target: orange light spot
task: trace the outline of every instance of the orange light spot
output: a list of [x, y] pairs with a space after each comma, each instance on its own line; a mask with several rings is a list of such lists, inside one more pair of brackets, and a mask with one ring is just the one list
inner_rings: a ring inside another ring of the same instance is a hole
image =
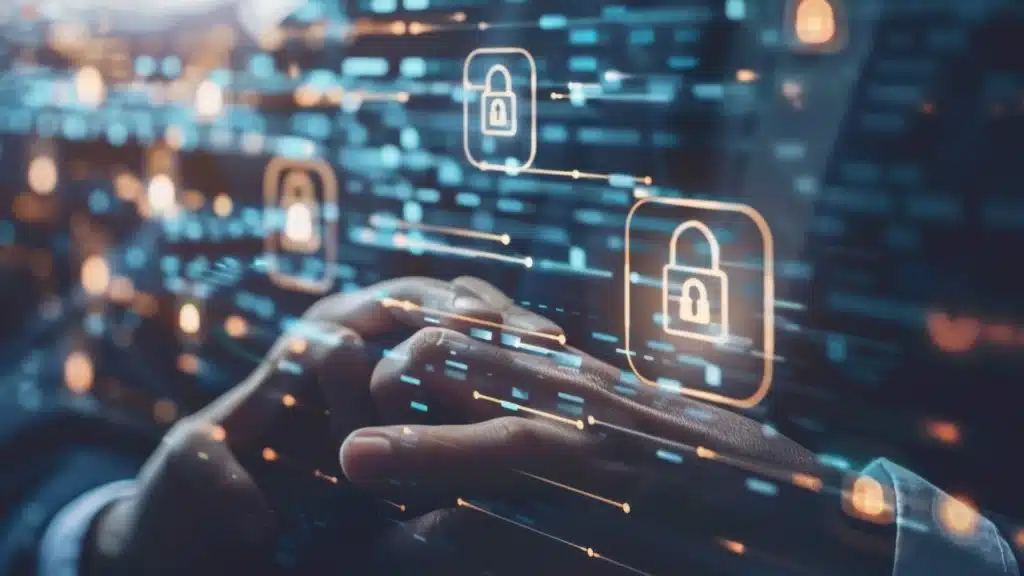
[[868, 518], [878, 517], [886, 512], [887, 506], [884, 489], [880, 482], [869, 476], [860, 476], [854, 482], [850, 494], [850, 503], [856, 513]]
[[295, 406], [297, 402], [296, 398], [290, 394], [285, 394], [282, 398], [282, 404], [285, 406], [290, 408]]
[[154, 404], [153, 409], [153, 416], [156, 421], [163, 424], [168, 424], [174, 421], [177, 417], [178, 411], [178, 407], [173, 401], [165, 399], [161, 399]]
[[700, 458], [710, 459], [714, 459], [717, 455], [715, 451], [702, 447], [697, 447], [696, 452], [697, 456]]
[[269, 462], [273, 462], [278, 459], [278, 455], [276, 451], [269, 447], [265, 447], [262, 452], [262, 455], [265, 460]]
[[227, 436], [226, 431], [224, 427], [219, 425], [215, 425], [211, 430], [211, 437], [214, 441], [221, 442], [225, 441]]
[[955, 423], [946, 421], [934, 421], [927, 424], [927, 433], [933, 438], [945, 444], [958, 444], [961, 439], [961, 433], [959, 428]]
[[187, 335], [194, 335], [198, 334], [201, 328], [202, 321], [200, 312], [197, 306], [191, 302], [187, 302], [179, 309], [179, 324], [181, 331]]
[[82, 265], [81, 274], [81, 283], [86, 293], [92, 296], [99, 296], [106, 292], [110, 285], [111, 277], [110, 269], [105, 258], [98, 255], [94, 255], [86, 258]]
[[178, 358], [177, 365], [179, 370], [185, 373], [194, 374], [198, 372], [199, 368], [199, 360], [195, 355], [189, 354], [181, 354]]
[[822, 480], [816, 476], [804, 473], [795, 473], [792, 478], [794, 484], [805, 489], [816, 492], [820, 492], [823, 486]]
[[952, 534], [962, 536], [968, 535], [974, 532], [980, 521], [980, 515], [969, 499], [942, 495], [938, 508], [938, 517], [943, 527]]
[[739, 82], [744, 83], [749, 83], [755, 81], [758, 77], [757, 73], [752, 70], [748, 69], [741, 69], [737, 71], [736, 77]]
[[745, 545], [740, 542], [728, 540], [721, 540], [721, 544], [728, 550], [734, 554], [741, 555], [745, 553]]
[[290, 341], [289, 346], [290, 351], [295, 354], [298, 355], [304, 354], [308, 348], [308, 343], [305, 339], [301, 338], [295, 338]]
[[797, 38], [801, 43], [811, 45], [821, 45], [826, 44], [834, 39], [836, 32], [836, 23], [834, 9], [829, 0], [799, 0], [799, 4], [796, 10], [795, 19], [795, 29]]
[[952, 318], [948, 313], [940, 312], [934, 312], [927, 315], [926, 323], [932, 341], [939, 349], [948, 353], [961, 353], [966, 352], [974, 348], [981, 334], [982, 324], [977, 318], [968, 317]]
[[70, 391], [77, 395], [85, 394], [91, 390], [94, 382], [94, 367], [91, 358], [83, 352], [79, 351], [74, 351], [68, 355], [65, 361], [64, 368], [64, 375], [66, 386]]
[[58, 170], [57, 165], [53, 157], [45, 155], [41, 155], [32, 159], [28, 167], [27, 178], [28, 184], [31, 190], [40, 195], [50, 195], [55, 189], [58, 183]]
[[246, 335], [248, 331], [248, 326], [247, 322], [242, 316], [232, 315], [225, 320], [225, 330], [229, 336], [236, 338], [240, 338]]

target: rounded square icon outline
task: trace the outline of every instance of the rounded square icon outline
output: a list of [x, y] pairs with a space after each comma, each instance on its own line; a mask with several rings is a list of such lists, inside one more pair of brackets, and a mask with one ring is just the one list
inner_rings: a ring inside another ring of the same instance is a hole
[[[265, 229], [264, 242], [264, 256], [267, 262], [268, 275], [275, 284], [283, 288], [318, 294], [323, 294], [334, 285], [338, 243], [338, 220], [321, 217], [323, 234], [322, 243], [324, 247], [324, 276], [318, 280], [311, 280], [294, 277], [280, 271], [278, 261], [279, 242], [275, 241], [275, 234]], [[279, 181], [285, 170], [303, 170], [318, 175], [322, 185], [322, 206], [336, 205], [337, 201], [338, 183], [333, 169], [325, 162], [317, 160], [297, 160], [281, 157], [275, 157], [268, 163], [264, 176], [264, 221], [278, 206], [281, 191]]]
[[642, 383], [655, 387], [659, 385], [645, 377], [635, 363], [632, 348], [631, 295], [632, 291], [630, 233], [633, 218], [641, 207], [647, 204], [656, 204], [715, 212], [737, 213], [746, 216], [755, 224], [762, 236], [764, 255], [763, 284], [763, 348], [762, 352], [763, 368], [761, 381], [756, 391], [748, 398], [733, 398], [711, 392], [681, 387], [679, 393], [699, 399], [739, 408], [752, 408], [758, 405], [767, 395], [771, 388], [774, 368], [775, 332], [774, 256], [773, 237], [767, 222], [759, 212], [748, 205], [725, 202], [705, 200], [649, 197], [638, 200], [627, 214], [624, 249], [625, 254], [624, 275], [624, 319], [625, 339], [624, 348], [629, 366]]
[[476, 168], [483, 171], [498, 171], [512, 174], [532, 167], [537, 155], [537, 68], [535, 59], [530, 52], [522, 48], [508, 47], [499, 47], [495, 48], [479, 48], [472, 51], [465, 59], [463, 70], [463, 92], [484, 92], [486, 86], [474, 84], [470, 81], [470, 66], [475, 57], [482, 55], [520, 55], [525, 57], [530, 67], [530, 156], [522, 165], [515, 167], [508, 167], [477, 160], [473, 157], [470, 147], [469, 133], [471, 122], [470, 100], [467, 93], [463, 95], [463, 137], [464, 151], [468, 161]]

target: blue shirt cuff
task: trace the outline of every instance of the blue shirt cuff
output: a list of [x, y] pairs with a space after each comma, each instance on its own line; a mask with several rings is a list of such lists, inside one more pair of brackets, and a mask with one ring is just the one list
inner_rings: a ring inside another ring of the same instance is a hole
[[925, 479], [885, 459], [873, 461], [863, 473], [891, 487], [895, 495], [897, 531], [893, 576], [933, 576], [937, 574], [984, 576], [1018, 576], [1019, 572], [1016, 560], [1008, 544], [993, 523], [976, 512], [965, 508]]
[[136, 489], [135, 480], [123, 480], [98, 487], [83, 494], [62, 508], [47, 527], [40, 545], [37, 572], [39, 576], [77, 576], [83, 552], [86, 537], [94, 519], [102, 510], [115, 501], [133, 495]]

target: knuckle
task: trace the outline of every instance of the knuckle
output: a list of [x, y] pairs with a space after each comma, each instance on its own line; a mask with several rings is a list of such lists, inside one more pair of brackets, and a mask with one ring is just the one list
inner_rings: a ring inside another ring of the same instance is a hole
[[530, 453], [541, 444], [541, 440], [535, 428], [529, 425], [530, 421], [512, 416], [505, 416], [491, 421], [490, 428], [494, 441], [500, 445], [515, 448], [516, 452]]

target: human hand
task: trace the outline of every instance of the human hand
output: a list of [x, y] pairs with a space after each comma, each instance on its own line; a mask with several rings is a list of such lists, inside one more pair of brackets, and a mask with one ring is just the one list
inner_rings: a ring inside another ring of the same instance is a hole
[[[451, 283], [422, 278], [406, 278], [383, 283], [354, 293], [331, 296], [314, 305], [289, 335], [282, 338], [252, 376], [198, 413], [181, 421], [171, 430], [140, 473], [136, 495], [113, 505], [97, 522], [92, 539], [94, 551], [86, 571], [96, 574], [125, 573], [155, 575], [257, 573], [268, 571], [275, 521], [272, 498], [262, 490], [242, 455], [258, 453], [295, 413], [295, 407], [325, 406], [330, 416], [330, 431], [306, 425], [288, 441], [310, 453], [308, 446], [323, 443], [335, 454], [342, 438], [355, 428], [376, 423], [369, 384], [370, 366], [365, 341], [402, 334], [425, 325], [423, 314], [409, 312], [408, 306], [437, 311], [436, 323], [454, 330], [465, 328], [462, 316], [502, 323], [512, 321], [480, 300], [460, 279]], [[354, 526], [353, 536], [362, 532], [364, 518], [353, 512], [346, 521]], [[526, 318], [529, 329], [547, 330], [546, 320]], [[386, 298], [408, 305], [387, 307], [381, 301]]]
[[[354, 483], [426, 509], [439, 508], [398, 529], [381, 558], [395, 574], [414, 568], [420, 574], [471, 574], [486, 570], [515, 574], [602, 573], [622, 569], [609, 562], [595, 562], [587, 550], [607, 553], [601, 558], [638, 557], [654, 573], [679, 570], [678, 548], [658, 559], [658, 547], [641, 540], [652, 532], [731, 553], [718, 539], [729, 537], [762, 545], [812, 566], [845, 561], [850, 554], [822, 536], [841, 513], [838, 499], [819, 497], [818, 490], [834, 480], [811, 452], [768, 427], [742, 415], [650, 387], [628, 385], [618, 370], [543, 334], [521, 349], [506, 349], [441, 327], [421, 329], [376, 366], [370, 387], [375, 403], [392, 425], [358, 430], [343, 445], [341, 458], [345, 474]], [[567, 512], [561, 531], [543, 538], [534, 527], [494, 511], [485, 502], [513, 502], [512, 511], [530, 510], [521, 504], [540, 499], [549, 504], [555, 492], [557, 505]], [[746, 486], [750, 476], [781, 480], [776, 499], [757, 498]], [[458, 553], [445, 556], [437, 546], [407, 546], [411, 533], [424, 540], [453, 542]], [[505, 295], [484, 285], [487, 304], [497, 309], [515, 308]], [[447, 424], [438, 425], [407, 409], [412, 401], [427, 406]], [[654, 458], [660, 452], [686, 459], [686, 467]], [[572, 415], [558, 408], [568, 399], [583, 411]], [[855, 573], [865, 565], [851, 560], [846, 567]], [[801, 519], [781, 524], [778, 517]]]

